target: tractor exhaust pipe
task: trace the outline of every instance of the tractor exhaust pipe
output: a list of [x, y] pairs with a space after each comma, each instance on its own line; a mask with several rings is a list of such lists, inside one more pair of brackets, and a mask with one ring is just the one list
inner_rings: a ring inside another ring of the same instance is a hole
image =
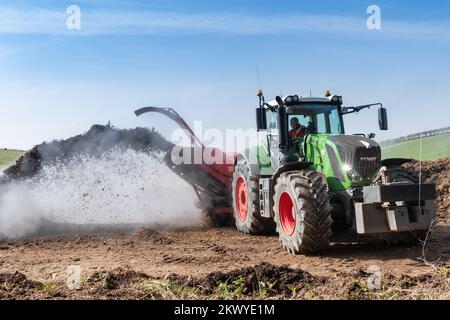
[[283, 166], [290, 163], [296, 163], [299, 159], [293, 152], [289, 150], [288, 119], [286, 108], [282, 99], [280, 96], [276, 96], [276, 100], [279, 106], [277, 109], [278, 116], [279, 138], [279, 150], [280, 148], [279, 159], [280, 165]]
[[288, 132], [288, 128], [286, 108], [282, 99], [279, 95], [278, 97], [277, 95], [276, 100], [279, 106], [278, 110], [277, 108], [278, 113], [278, 117], [279, 137], [279, 146], [280, 150], [288, 150], [289, 145]]

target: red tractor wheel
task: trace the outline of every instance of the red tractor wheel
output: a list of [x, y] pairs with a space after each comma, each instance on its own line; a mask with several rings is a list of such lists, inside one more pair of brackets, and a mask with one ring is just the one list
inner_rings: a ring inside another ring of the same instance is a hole
[[273, 219], [261, 217], [260, 213], [259, 194], [259, 178], [250, 174], [250, 169], [245, 160], [240, 160], [236, 165], [233, 177], [232, 188], [233, 204], [235, 224], [237, 228], [240, 232], [254, 234], [262, 234], [273, 233], [275, 229], [275, 225]]
[[329, 240], [332, 232], [331, 228], [332, 220], [330, 215], [331, 209], [326, 185], [322, 181], [321, 177], [314, 171], [308, 170], [287, 172], [280, 175], [276, 182], [274, 197], [274, 208], [276, 227], [280, 240], [285, 248], [292, 253], [312, 253], [325, 249], [328, 245]]
[[296, 207], [293, 200], [291, 196], [288, 192], [283, 192], [280, 197], [279, 206], [280, 222], [284, 233], [290, 236], [294, 233], [296, 224]]
[[235, 199], [236, 215], [239, 220], [243, 222], [247, 219], [247, 214], [249, 202], [247, 186], [245, 179], [245, 177], [241, 176], [239, 176], [237, 180], [236, 185], [234, 199]]

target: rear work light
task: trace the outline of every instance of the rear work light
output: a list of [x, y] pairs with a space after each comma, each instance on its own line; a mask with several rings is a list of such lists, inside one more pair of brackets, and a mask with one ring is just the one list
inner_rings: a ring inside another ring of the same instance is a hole
[[289, 95], [291, 96], [287, 96], [284, 101], [285, 105], [290, 105], [297, 104], [300, 100], [298, 95]]
[[336, 95], [332, 97], [331, 100], [333, 102], [341, 104], [343, 103], [343, 99], [342, 96], [338, 96]]

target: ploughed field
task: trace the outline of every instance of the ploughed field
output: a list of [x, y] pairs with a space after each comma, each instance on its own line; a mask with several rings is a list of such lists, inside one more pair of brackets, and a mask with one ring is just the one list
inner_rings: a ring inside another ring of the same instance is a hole
[[[206, 298], [235, 299], [263, 299], [267, 298], [298, 299], [450, 299], [450, 225], [440, 225], [427, 242], [425, 256], [421, 245], [413, 247], [394, 247], [353, 242], [351, 236], [337, 235], [327, 252], [310, 256], [289, 254], [281, 246], [276, 236], [252, 236], [240, 234], [232, 228], [203, 228], [187, 231], [158, 232], [147, 229], [141, 229], [120, 233], [98, 233], [94, 235], [74, 235], [42, 237], [25, 240], [0, 242], [0, 299], [189, 299]], [[68, 267], [75, 267], [80, 273], [78, 291], [67, 287]], [[381, 286], [373, 287], [375, 276], [381, 278]]]

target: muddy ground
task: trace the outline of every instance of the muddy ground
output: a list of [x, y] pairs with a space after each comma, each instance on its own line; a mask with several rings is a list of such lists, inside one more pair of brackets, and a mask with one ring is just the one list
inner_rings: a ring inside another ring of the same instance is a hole
[[[0, 298], [5, 299], [207, 299], [252, 299], [256, 298], [305, 299], [450, 299], [450, 225], [440, 225], [429, 239], [426, 260], [435, 264], [426, 265], [418, 258], [422, 256], [422, 246], [408, 247], [370, 246], [363, 243], [352, 243], [348, 236], [338, 235], [327, 252], [320, 255], [310, 256], [289, 254], [281, 246], [276, 237], [260, 237], [240, 234], [232, 228], [218, 229], [209, 228], [187, 231], [157, 232], [147, 229], [141, 229], [124, 233], [42, 237], [29, 240], [23, 240], [0, 243]], [[69, 265], [81, 267], [80, 290], [69, 290], [66, 284]], [[372, 289], [373, 277], [369, 271], [371, 265], [380, 268], [381, 286], [377, 289]]]

